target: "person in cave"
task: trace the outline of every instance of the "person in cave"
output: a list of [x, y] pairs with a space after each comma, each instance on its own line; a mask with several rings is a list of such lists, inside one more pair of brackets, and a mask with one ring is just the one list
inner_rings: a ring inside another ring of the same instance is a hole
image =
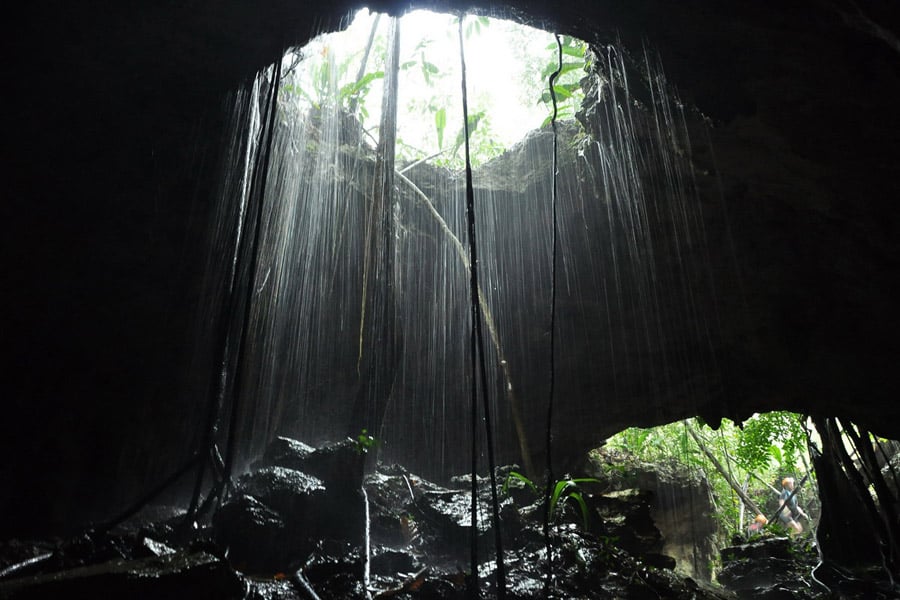
[[748, 528], [748, 537], [761, 534], [768, 522], [767, 518], [762, 514], [758, 514], [751, 523]]
[[791, 477], [785, 477], [782, 481], [782, 490], [779, 496], [780, 508], [779, 518], [784, 525], [790, 528], [791, 535], [797, 535], [803, 532], [803, 528], [798, 519], [802, 517], [808, 520], [808, 516], [798, 505], [796, 494], [793, 494], [795, 486], [795, 480]]

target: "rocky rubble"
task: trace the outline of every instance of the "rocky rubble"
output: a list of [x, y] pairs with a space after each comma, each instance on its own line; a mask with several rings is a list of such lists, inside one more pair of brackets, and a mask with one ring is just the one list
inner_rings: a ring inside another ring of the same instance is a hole
[[[250, 471], [238, 479], [231, 496], [208, 522], [186, 527], [182, 510], [156, 511], [152, 521], [132, 522], [105, 533], [97, 530], [69, 540], [7, 543], [0, 547], [0, 599], [63, 597], [269, 599], [420, 598], [452, 599], [468, 597], [471, 550], [471, 477], [456, 477], [444, 488], [396, 465], [383, 466], [363, 477], [364, 452], [351, 439], [317, 449], [280, 437]], [[676, 560], [664, 553], [664, 537], [652, 519], [653, 492], [636, 488], [616, 490], [600, 478], [576, 478], [560, 497], [549, 534], [551, 558], [548, 570], [548, 545], [543, 533], [544, 506], [540, 488], [511, 467], [498, 467], [498, 498], [508, 597], [519, 600], [546, 598], [548, 581], [552, 598], [645, 598], [724, 599], [729, 598], [822, 597], [809, 578], [810, 555], [785, 538], [766, 538], [722, 550], [721, 588], [675, 571]], [[477, 538], [479, 587], [483, 596], [496, 597], [496, 566], [489, 479], [477, 478], [479, 504]]]
[[725, 588], [734, 592], [740, 600], [755, 600], [833, 598], [860, 600], [879, 600], [900, 597], [900, 589], [885, 579], [884, 573], [875, 568], [868, 572], [850, 573], [831, 564], [820, 560], [815, 545], [815, 540], [807, 537], [790, 538], [772, 534], [746, 539], [735, 539], [735, 543], [721, 550], [722, 567], [717, 576], [718, 582]]

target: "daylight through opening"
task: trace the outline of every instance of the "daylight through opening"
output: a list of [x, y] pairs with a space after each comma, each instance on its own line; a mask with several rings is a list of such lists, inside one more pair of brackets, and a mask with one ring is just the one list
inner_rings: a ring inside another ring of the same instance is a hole
[[[557, 66], [557, 45], [552, 33], [501, 19], [469, 16], [464, 25], [469, 95], [469, 118], [473, 165], [481, 165], [519, 142], [530, 131], [548, 125], [552, 109], [547, 80]], [[396, 163], [402, 167], [419, 160], [441, 167], [461, 168], [463, 164], [462, 105], [460, 91], [460, 63], [456, 16], [416, 10], [399, 17], [399, 66], [396, 129]], [[283, 110], [296, 110], [299, 115], [334, 107], [359, 123], [364, 143], [376, 146], [382, 113], [383, 90], [391, 32], [391, 18], [364, 10], [358, 11], [345, 30], [318, 36], [303, 47], [289, 51], [284, 58]], [[563, 72], [556, 83], [560, 119], [572, 119], [584, 96], [578, 82], [584, 75], [586, 43], [565, 35]]]

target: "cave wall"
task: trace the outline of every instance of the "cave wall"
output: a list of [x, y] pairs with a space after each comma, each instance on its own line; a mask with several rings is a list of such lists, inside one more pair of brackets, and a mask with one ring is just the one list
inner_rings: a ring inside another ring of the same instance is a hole
[[[21, 16], [6, 23], [7, 126], [5, 151], [3, 332], [6, 348], [0, 504], [0, 533], [60, 530], [109, 515], [181, 464], [195, 434], [200, 408], [183, 387], [210, 205], [216, 201], [218, 152], [224, 140], [223, 97], [279, 55], [279, 48], [338, 25], [356, 3], [298, 9], [294, 2], [200, 1], [180, 5], [134, 2], [109, 7], [44, 1], [28, 5]], [[443, 9], [459, 7], [501, 12], [598, 43], [618, 41], [638, 56], [645, 42], [659, 51], [669, 81], [708, 121], [692, 148], [704, 195], [725, 202], [731, 225], [714, 239], [734, 251], [742, 285], [718, 291], [729, 306], [740, 308], [721, 354], [730, 383], [729, 393], [711, 398], [705, 417], [743, 417], [758, 409], [781, 408], [850, 416], [885, 436], [900, 436], [896, 400], [899, 320], [894, 305], [898, 283], [898, 156], [900, 81], [900, 13], [889, 1], [869, 2], [861, 14], [851, 2], [802, 2], [786, 7], [746, 1], [580, 1], [558, 4], [521, 0], [498, 6], [485, 3], [425, 2], [415, 6]], [[376, 1], [371, 9], [396, 11], [404, 7]], [[672, 397], [672, 415], [679, 414], [679, 398]]]

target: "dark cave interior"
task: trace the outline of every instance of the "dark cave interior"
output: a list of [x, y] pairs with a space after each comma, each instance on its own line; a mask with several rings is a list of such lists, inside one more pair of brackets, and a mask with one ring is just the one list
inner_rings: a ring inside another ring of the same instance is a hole
[[[189, 363], [195, 306], [200, 302], [206, 220], [216, 201], [221, 149], [228, 131], [222, 99], [280, 56], [283, 49], [338, 26], [359, 4], [300, 7], [288, 2], [197, 1], [183, 4], [121, 3], [111, 7], [37, 1], [7, 25], [8, 145], [6, 156], [4, 335], [7, 346], [3, 438], [6, 458], [0, 468], [0, 537], [70, 533], [116, 513], [183, 463], [203, 418], [202, 402], [192, 395]], [[631, 405], [605, 407], [603, 431], [567, 429], [574, 453], [628, 426], [649, 426], [698, 414], [712, 424], [724, 416], [739, 421], [755, 412], [783, 410], [851, 420], [886, 438], [900, 439], [897, 360], [900, 323], [895, 304], [900, 276], [898, 145], [900, 129], [900, 9], [886, 0], [865, 3], [811, 0], [787, 6], [736, 0], [669, 3], [657, 0], [550, 3], [516, 0], [504, 3], [417, 2], [416, 8], [500, 15], [579, 37], [599, 46], [613, 42], [638, 54], [648, 44], [657, 50], [683, 102], [703, 116], [709, 137], [692, 141], [700, 196], [725, 198], [731, 236], [713, 235], [715, 253], [734, 255], [741, 282], [716, 291], [724, 306], [719, 387], [699, 401], [670, 394], [663, 413]], [[379, 0], [368, 8], [398, 14], [409, 7]]]

